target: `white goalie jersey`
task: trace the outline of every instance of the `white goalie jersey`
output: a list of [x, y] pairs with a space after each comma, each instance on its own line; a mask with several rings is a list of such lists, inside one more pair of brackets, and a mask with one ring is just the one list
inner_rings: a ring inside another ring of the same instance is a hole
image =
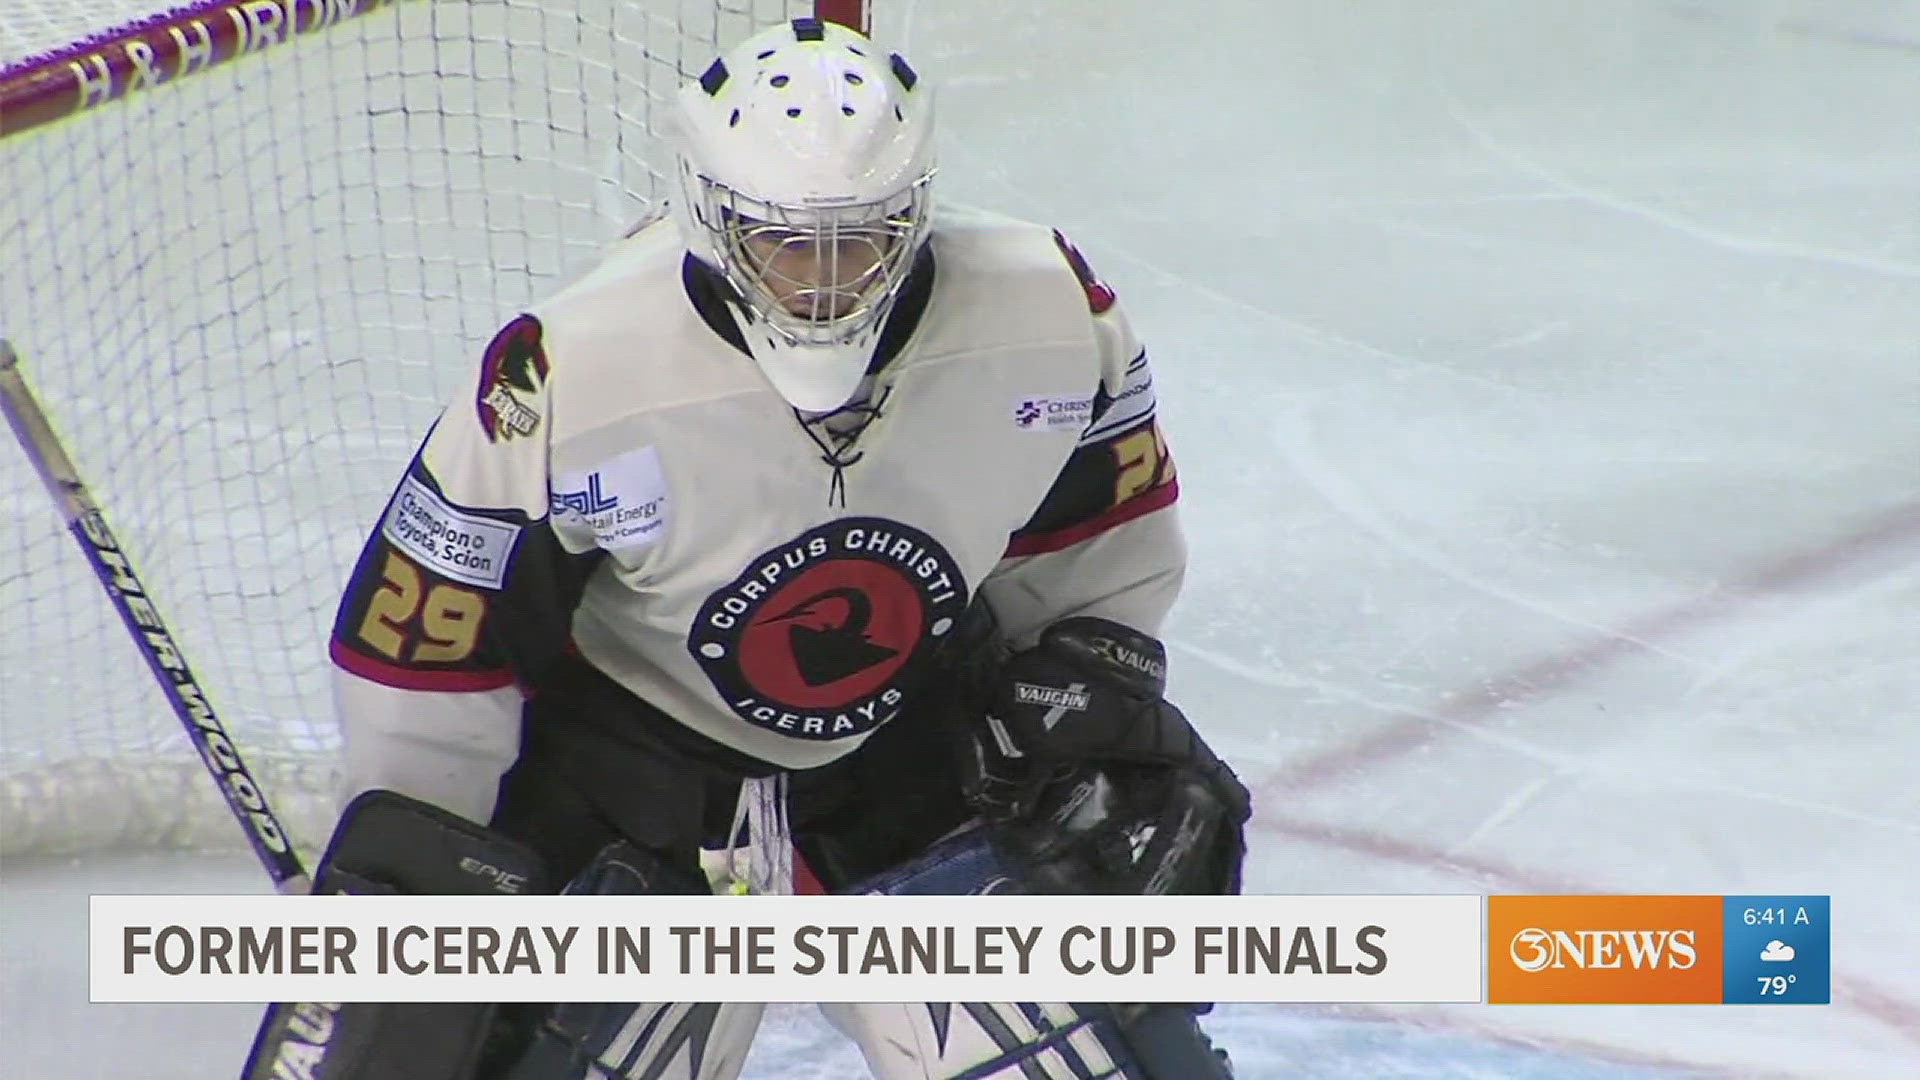
[[811, 768], [846, 754], [894, 715], [972, 599], [982, 596], [1016, 644], [1069, 614], [1097, 614], [1154, 634], [1178, 590], [1186, 556], [1174, 509], [1178, 483], [1155, 417], [1153, 376], [1111, 293], [1058, 233], [975, 211], [942, 211], [886, 328], [861, 396], [827, 416], [796, 415], [749, 359], [722, 280], [687, 254], [671, 221], [653, 223], [613, 247], [597, 270], [507, 324], [487, 348], [475, 380], [441, 415], [404, 476], [354, 568], [332, 636], [351, 790], [387, 786], [485, 822], [500, 775], [518, 753], [521, 702], [562, 654], [574, 653], [697, 735], [781, 769]]

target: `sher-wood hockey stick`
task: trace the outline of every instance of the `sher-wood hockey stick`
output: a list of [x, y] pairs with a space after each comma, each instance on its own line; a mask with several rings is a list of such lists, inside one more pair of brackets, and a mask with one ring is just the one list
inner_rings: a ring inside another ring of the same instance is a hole
[[306, 893], [310, 886], [305, 870], [261, 789], [217, 717], [158, 612], [18, 368], [18, 358], [11, 344], [0, 338], [0, 401], [9, 423], [152, 672], [277, 890], [283, 893]]

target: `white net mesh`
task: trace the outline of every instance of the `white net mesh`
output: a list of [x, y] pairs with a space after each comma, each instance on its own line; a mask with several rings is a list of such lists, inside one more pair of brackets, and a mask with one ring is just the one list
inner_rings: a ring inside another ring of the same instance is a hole
[[[397, 3], [269, 50], [0, 141], [0, 326], [227, 728], [303, 844], [324, 840], [333, 736], [324, 642], [343, 576], [426, 423], [473, 368], [478, 348], [508, 316], [580, 267], [657, 195], [663, 152], [651, 133], [678, 79], [757, 26], [805, 12], [805, 0], [441, 0]], [[1, 852], [66, 850], [120, 843], [239, 844], [241, 836], [21, 452], [0, 446], [0, 543], [16, 555], [0, 571]], [[0, 65], [142, 13], [0, 0]]]

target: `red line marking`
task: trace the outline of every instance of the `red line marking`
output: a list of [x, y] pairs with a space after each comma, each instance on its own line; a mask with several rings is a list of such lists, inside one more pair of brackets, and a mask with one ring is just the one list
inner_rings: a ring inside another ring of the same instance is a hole
[[1342, 745], [1285, 765], [1259, 778], [1255, 785], [1259, 790], [1300, 789], [1324, 785], [1432, 743], [1452, 729], [1434, 722], [1431, 716], [1469, 725], [1485, 722], [1500, 707], [1543, 697], [1612, 662], [1645, 649], [1645, 643], [1669, 639], [1731, 614], [1735, 608], [1764, 596], [1804, 587], [1884, 548], [1920, 537], [1920, 503], [1901, 508], [1865, 529], [1824, 548], [1787, 557], [1744, 580], [1669, 609], [1638, 619], [1618, 634], [1562, 654], [1546, 657], [1452, 697], [1420, 716], [1399, 714], [1396, 721]]
[[[1385, 726], [1252, 779], [1256, 806], [1278, 804], [1291, 792], [1323, 786], [1380, 765], [1458, 732], [1458, 727], [1435, 723], [1434, 716], [1470, 727], [1483, 723], [1503, 706], [1538, 699], [1647, 646], [1733, 615], [1739, 607], [1763, 597], [1803, 588], [1920, 536], [1920, 502], [1900, 507], [1861, 530], [1824, 547], [1788, 556], [1737, 582], [1680, 605], [1640, 618], [1612, 637], [1531, 663], [1451, 698], [1425, 715], [1398, 714]], [[1287, 818], [1263, 811], [1257, 813], [1253, 828], [1394, 861], [1446, 870], [1483, 883], [1538, 893], [1599, 893], [1607, 890], [1483, 857], [1448, 852], [1433, 846], [1372, 831]], [[1920, 1005], [1900, 998], [1869, 981], [1834, 972], [1834, 999], [1883, 1025], [1904, 1040], [1920, 1046]]]

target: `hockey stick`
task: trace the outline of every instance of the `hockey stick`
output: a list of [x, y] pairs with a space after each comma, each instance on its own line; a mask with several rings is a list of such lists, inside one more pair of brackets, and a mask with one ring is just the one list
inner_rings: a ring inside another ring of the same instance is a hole
[[18, 368], [18, 358], [9, 342], [0, 338], [0, 407], [136, 644], [238, 822], [246, 826], [248, 841], [279, 892], [298, 894], [310, 890], [306, 873], [270, 806], [211, 707], [154, 606]]

